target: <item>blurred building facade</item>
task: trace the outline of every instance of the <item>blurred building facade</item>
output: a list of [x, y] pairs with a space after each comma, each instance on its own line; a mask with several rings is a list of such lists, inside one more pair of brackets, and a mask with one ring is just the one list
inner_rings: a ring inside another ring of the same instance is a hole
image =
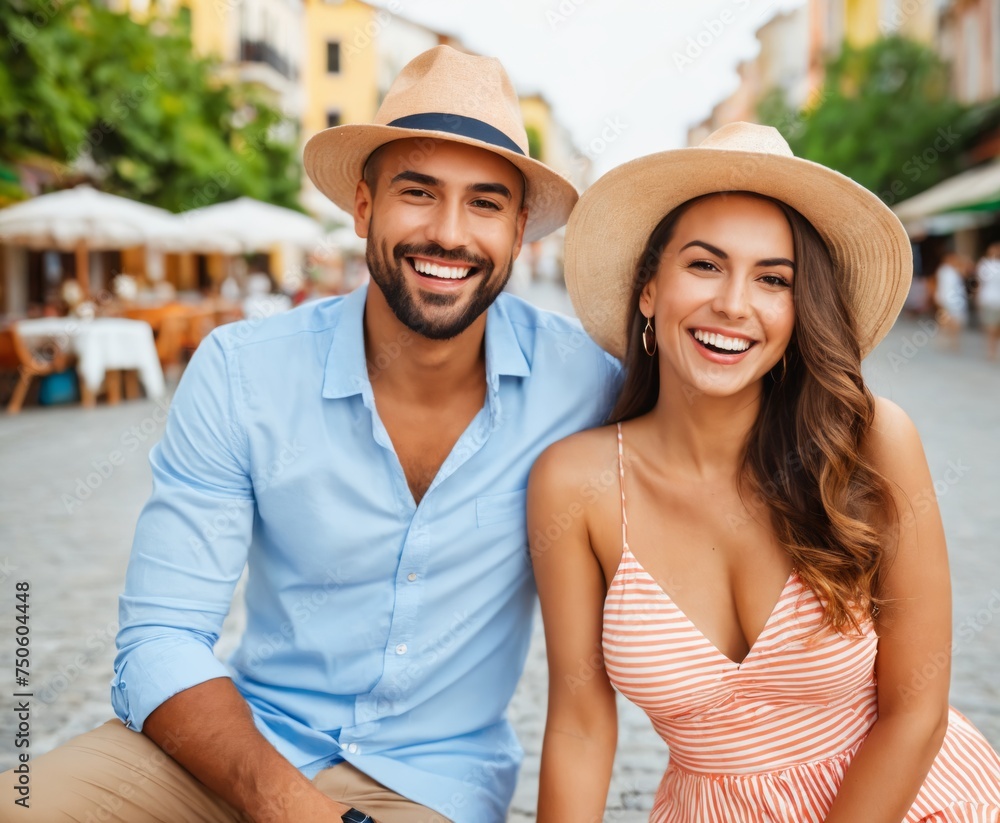
[[[926, 271], [931, 274], [938, 258], [950, 250], [976, 259], [989, 243], [1000, 240], [1000, 128], [994, 115], [970, 137], [964, 158], [968, 169], [897, 205], [894, 209], [931, 264]], [[937, 13], [936, 35], [932, 43], [940, 55], [951, 67], [952, 94], [962, 103], [981, 106], [1000, 100], [1000, 0], [940, 0], [935, 6]]]
[[[219, 60], [222, 80], [253, 84], [287, 119], [281, 138], [301, 144], [323, 129], [343, 124], [371, 122], [388, 89], [403, 67], [418, 54], [442, 43], [469, 52], [460, 39], [403, 17], [403, 0], [180, 0], [94, 0], [152, 26], [160, 19], [179, 19], [189, 32], [195, 54]], [[556, 117], [547, 98], [531, 90], [521, 96], [521, 107], [533, 155], [565, 175], [581, 190], [590, 182], [591, 164]], [[222, 255], [212, 254], [194, 260], [192, 255], [168, 255], [168, 278], [183, 290], [205, 278], [216, 283], [230, 265]], [[337, 236], [336, 227], [352, 227], [352, 217], [323, 196], [304, 175], [300, 201], [304, 208], [329, 226]], [[524, 255], [533, 274], [539, 268], [536, 261], [552, 257], [548, 247], [536, 244]], [[282, 268], [280, 252], [271, 253], [268, 266], [280, 279]]]
[[382, 8], [356, 0], [305, 0], [305, 11], [307, 67], [303, 84], [307, 102], [303, 123], [303, 135], [305, 139], [320, 130], [345, 123], [370, 122], [391, 82], [401, 68], [419, 53], [440, 44], [460, 45], [448, 36], [402, 18], [393, 12], [398, 3]]
[[136, 20], [153, 22], [158, 17], [179, 17], [189, 29], [195, 54], [215, 57], [223, 63], [226, 80], [246, 82], [265, 89], [271, 102], [279, 108], [293, 121], [301, 120], [303, 112], [302, 59], [305, 34], [304, 0], [104, 0], [106, 6], [118, 11], [129, 12]]
[[[307, 102], [303, 119], [303, 140], [307, 139], [321, 129], [352, 122], [370, 122], [392, 83], [406, 64], [419, 54], [437, 45], [447, 45], [463, 51], [470, 51], [458, 38], [446, 32], [436, 31], [399, 15], [400, 0], [392, 0], [383, 7], [356, 0], [305, 0], [307, 64], [304, 85]], [[575, 146], [569, 133], [556, 118], [550, 103], [541, 93], [519, 91], [521, 111], [534, 156], [561, 172], [582, 189], [589, 181], [581, 171], [589, 171], [589, 165], [580, 163], [581, 153]], [[306, 201], [311, 207], [316, 201], [311, 192], [307, 192]]]
[[697, 145], [720, 126], [737, 121], [756, 121], [758, 106], [766, 95], [777, 89], [782, 90], [790, 104], [795, 106], [804, 105], [816, 83], [811, 71], [810, 35], [813, 11], [810, 6], [801, 6], [793, 10], [778, 14], [758, 30], [756, 35], [759, 45], [757, 56], [740, 64], [737, 68], [738, 84], [731, 94], [716, 105], [705, 119], [691, 127], [688, 132], [688, 145]]
[[950, 3], [942, 10], [939, 50], [943, 57], [949, 61], [953, 68], [953, 86], [956, 96], [965, 103], [981, 102], [1000, 96], [1000, 3], [995, 0], [959, 0]]
[[[180, 16], [189, 27], [195, 53], [220, 58], [228, 77], [266, 89], [272, 102], [294, 123], [302, 144], [318, 131], [341, 124], [370, 122], [391, 84], [405, 64], [424, 51], [442, 43], [468, 52], [459, 39], [402, 17], [402, 0], [378, 4], [355, 0], [103, 0], [109, 7], [132, 14], [138, 20], [153, 20], [159, 16]], [[554, 114], [548, 100], [540, 94], [529, 93], [521, 97], [522, 115], [538, 149], [538, 157], [584, 188], [589, 181], [590, 166]], [[343, 214], [328, 206], [307, 181], [303, 194], [303, 205], [335, 221]]]
[[943, 0], [808, 0], [806, 7], [810, 19], [808, 44], [809, 56], [809, 81], [810, 93], [823, 84], [825, 63], [837, 55], [846, 43], [854, 47], [863, 47], [882, 37], [897, 34], [929, 44], [935, 40], [940, 5]]
[[[806, 107], [823, 84], [825, 64], [839, 53], [845, 43], [860, 48], [883, 36], [899, 34], [935, 45], [942, 0], [809, 0], [796, 8], [775, 15], [757, 31], [758, 51], [755, 57], [737, 66], [738, 85], [728, 97], [716, 104], [706, 118], [688, 129], [688, 145], [696, 145], [721, 125], [740, 120], [755, 121], [760, 104], [768, 94], [779, 89], [792, 108]], [[982, 5], [996, 5], [996, 0], [982, 0]]]
[[855, 47], [865, 46], [879, 38], [897, 33], [924, 42], [932, 42], [937, 30], [937, 20], [942, 4], [941, 0], [808, 0], [807, 4], [811, 20], [810, 50], [814, 59], [823, 55], [830, 57], [837, 53], [845, 42]]
[[[1000, 0], [807, 0], [802, 6], [776, 15], [757, 31], [758, 54], [738, 67], [736, 90], [713, 107], [707, 118], [689, 128], [688, 143], [695, 146], [718, 127], [736, 120], [757, 121], [760, 103], [778, 89], [794, 110], [808, 107], [823, 84], [825, 63], [837, 56], [845, 44], [861, 48], [882, 37], [898, 34], [930, 45], [951, 67], [952, 95], [966, 104], [985, 104], [1000, 100]], [[929, 273], [943, 252], [949, 249], [977, 257], [989, 242], [1000, 240], [1000, 129], [994, 116], [972, 137], [964, 159], [970, 169], [894, 206], [920, 251], [924, 251]]]
[[540, 92], [520, 94], [521, 111], [529, 138], [531, 156], [555, 169], [571, 180], [577, 188], [582, 190], [589, 184], [590, 162], [576, 147], [568, 131], [557, 119], [549, 102]]

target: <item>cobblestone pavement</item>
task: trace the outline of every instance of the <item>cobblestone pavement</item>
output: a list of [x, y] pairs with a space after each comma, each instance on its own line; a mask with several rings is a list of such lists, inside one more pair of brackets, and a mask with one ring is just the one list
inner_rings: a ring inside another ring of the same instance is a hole
[[[108, 693], [116, 627], [116, 597], [121, 588], [136, 517], [149, 489], [148, 449], [162, 433], [163, 408], [150, 401], [132, 401], [115, 407], [27, 409], [18, 417], [0, 419], [0, 598], [0, 671], [5, 672], [0, 687], [0, 770], [14, 765], [14, 714], [9, 709], [13, 685], [14, 581], [31, 581], [31, 674], [31, 752], [36, 756], [111, 717]], [[980, 727], [995, 746], [1000, 746], [1000, 525], [1000, 364], [985, 362], [981, 336], [967, 332], [961, 354], [945, 352], [931, 322], [901, 321], [866, 366], [874, 390], [897, 401], [910, 413], [922, 434], [943, 513], [952, 560], [955, 641], [952, 702]], [[644, 822], [667, 759], [666, 748], [650, 730], [643, 714], [620, 698], [621, 734], [606, 820], [627, 823]], [[528, 666], [510, 711], [527, 754], [510, 821], [533, 820], [545, 707], [546, 675], [541, 627], [537, 624]], [[238, 598], [219, 643], [221, 655], [232, 649], [244, 615]], [[565, 294], [555, 287], [536, 287], [531, 297], [550, 308], [565, 308]]]

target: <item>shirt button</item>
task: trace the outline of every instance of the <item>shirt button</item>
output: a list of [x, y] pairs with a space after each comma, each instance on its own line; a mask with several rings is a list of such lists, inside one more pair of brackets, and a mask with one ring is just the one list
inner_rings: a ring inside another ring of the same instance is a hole
[[354, 754], [358, 752], [359, 748], [356, 743], [350, 743], [347, 748], [349, 753]]
[[407, 651], [407, 646], [405, 643], [401, 643], [396, 646], [395, 650], [398, 655], [404, 655]]
[[407, 575], [407, 580], [411, 582], [415, 581], [417, 578], [417, 574], [412, 572]]

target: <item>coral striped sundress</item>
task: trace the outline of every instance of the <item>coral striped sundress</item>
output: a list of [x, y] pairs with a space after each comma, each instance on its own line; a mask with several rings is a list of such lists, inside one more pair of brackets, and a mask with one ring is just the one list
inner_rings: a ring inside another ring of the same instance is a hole
[[[849, 765], [878, 715], [874, 672], [877, 638], [871, 621], [861, 636], [842, 635], [826, 628], [816, 631], [822, 621], [822, 607], [816, 595], [792, 572], [759, 638], [739, 665], [721, 653], [691, 622], [633, 556], [627, 544], [621, 430], [618, 426], [619, 475], [622, 483], [623, 552], [604, 604], [603, 646], [608, 677], [617, 689], [648, 714], [656, 731], [670, 747], [669, 764], [656, 794], [650, 822], [660, 823], [822, 823]], [[946, 739], [904, 823], [1000, 823], [1000, 758], [970, 722], [952, 708]]]

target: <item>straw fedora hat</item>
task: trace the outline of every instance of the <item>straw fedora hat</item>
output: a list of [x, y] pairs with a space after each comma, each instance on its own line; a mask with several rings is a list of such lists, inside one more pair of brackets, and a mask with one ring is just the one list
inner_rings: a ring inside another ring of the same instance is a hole
[[514, 87], [497, 59], [465, 54], [448, 46], [437, 46], [417, 56], [401, 70], [377, 111], [373, 124], [352, 124], [329, 128], [314, 135], [304, 149], [304, 168], [318, 189], [338, 206], [353, 214], [356, 188], [368, 157], [379, 147], [391, 141], [408, 138], [429, 138], [453, 141], [483, 148], [501, 155], [519, 169], [525, 179], [528, 216], [524, 239], [528, 242], [537, 240], [565, 224], [579, 195], [569, 180], [529, 156], [528, 141]]
[[639, 259], [653, 230], [667, 213], [690, 199], [709, 193], [747, 191], [771, 197], [797, 209], [816, 229], [825, 242], [846, 285], [846, 295], [856, 320], [862, 357], [866, 356], [891, 328], [906, 298], [912, 275], [912, 248], [899, 219], [874, 194], [845, 176], [816, 163], [795, 157], [777, 129], [741, 122], [722, 126], [697, 147], [660, 152], [623, 164], [604, 175], [584, 193], [570, 219], [566, 233], [565, 274], [568, 291], [579, 318], [592, 338], [615, 357], [623, 358], [627, 348], [626, 314], [634, 286]]

